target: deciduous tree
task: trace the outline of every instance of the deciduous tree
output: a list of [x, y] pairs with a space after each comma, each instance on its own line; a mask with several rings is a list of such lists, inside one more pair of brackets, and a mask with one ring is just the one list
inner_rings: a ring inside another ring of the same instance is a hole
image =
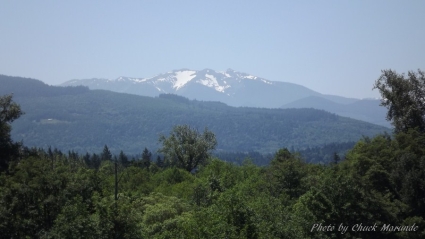
[[175, 160], [178, 166], [190, 172], [194, 169], [201, 163], [205, 161], [209, 156], [209, 152], [216, 148], [217, 142], [214, 133], [210, 131], [206, 128], [202, 134], [197, 131], [199, 130], [193, 129], [187, 125], [179, 125], [174, 127], [169, 137], [161, 136], [159, 140], [164, 145], [159, 151], [163, 153], [168, 156], [171, 160]]
[[18, 104], [12, 101], [12, 95], [7, 95], [0, 97], [0, 172], [7, 170], [9, 161], [18, 155], [19, 149], [20, 144], [16, 143], [12, 141], [10, 133], [11, 131], [11, 127], [10, 123], [19, 118], [23, 113], [20, 108]]
[[418, 72], [409, 71], [406, 78], [405, 74], [397, 74], [396, 71], [390, 70], [383, 70], [381, 75], [375, 83], [374, 88], [379, 90], [382, 96], [381, 105], [388, 108], [387, 116], [387, 120], [392, 121], [396, 132], [406, 132], [410, 129], [417, 128], [421, 132], [425, 132], [425, 73], [419, 69]]

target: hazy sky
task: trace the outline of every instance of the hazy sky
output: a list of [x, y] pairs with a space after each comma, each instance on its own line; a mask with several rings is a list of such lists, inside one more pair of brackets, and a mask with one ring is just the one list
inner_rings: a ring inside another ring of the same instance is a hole
[[233, 0], [193, 1], [74, 1], [10, 1], [0, 0], [0, 74], [35, 78], [50, 84], [59, 84], [71, 79], [104, 78], [114, 79], [120, 76], [139, 77], [150, 77], [176, 69], [187, 68], [197, 70], [208, 68], [220, 71], [230, 68], [271, 80], [297, 83], [322, 93], [358, 98], [379, 96], [378, 91], [372, 91], [373, 84], [380, 75], [382, 69], [393, 69], [400, 73], [425, 68], [425, 1], [283, 1], [239, 1]]

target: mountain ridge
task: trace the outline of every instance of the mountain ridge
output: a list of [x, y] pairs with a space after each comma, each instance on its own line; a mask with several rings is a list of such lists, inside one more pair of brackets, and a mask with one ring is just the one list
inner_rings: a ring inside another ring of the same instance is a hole
[[[184, 96], [190, 99], [220, 101], [231, 106], [246, 106], [270, 108], [277, 108], [287, 103], [309, 96], [314, 95], [326, 97], [333, 97], [334, 101], [345, 99], [344, 97], [323, 95], [304, 86], [293, 83], [267, 80], [267, 79], [249, 74], [228, 69], [225, 71], [216, 71], [208, 68], [198, 71], [184, 68], [160, 74], [150, 78], [125, 77], [121, 76], [115, 79], [100, 79], [96, 78], [92, 79], [72, 80], [63, 83], [59, 86], [73, 86], [82, 85], [87, 86], [91, 89], [98, 89], [111, 90], [116, 92], [127, 93], [149, 96], [157, 96], [161, 93], [172, 93]], [[253, 97], [256, 100], [246, 100]], [[203, 94], [196, 93], [201, 90]]]
[[119, 93], [103, 90], [90, 90], [86, 87], [65, 87], [49, 86], [36, 80], [0, 75], [0, 95], [14, 93], [14, 101], [20, 104], [25, 114], [19, 119], [13, 122], [12, 136], [15, 141], [23, 141], [26, 146], [46, 148], [51, 145], [65, 151], [70, 150], [81, 152], [99, 152], [106, 143], [114, 153], [120, 150], [130, 153], [140, 153], [145, 146], [154, 151], [158, 148], [158, 137], [162, 134], [167, 135], [174, 125], [187, 124], [201, 130], [206, 127], [215, 133], [218, 141], [217, 150], [240, 152], [256, 151], [266, 153], [272, 153], [283, 147], [299, 149], [318, 146], [336, 142], [356, 141], [363, 136], [372, 136], [389, 130], [387, 128], [360, 121], [342, 117], [321, 110], [307, 109], [270, 109], [250, 107], [232, 107], [220, 102], [198, 101], [175, 95], [161, 95], [157, 97], [150, 97]]
[[337, 103], [327, 99], [315, 96], [311, 96], [280, 106], [284, 109], [295, 108], [313, 108], [322, 110], [339, 115], [345, 117], [355, 118], [356, 119], [387, 127], [392, 127], [390, 122], [386, 120], [385, 116], [387, 111], [385, 107], [380, 106], [380, 100], [372, 99], [364, 99], [356, 101], [351, 103], [345, 104]]
[[[192, 70], [185, 68], [159, 74], [153, 77], [147, 78], [127, 77], [121, 76], [115, 79], [104, 79], [98, 78], [78, 80], [71, 80], [63, 83], [61, 86], [72, 86], [83, 85], [93, 89], [100, 89], [123, 93], [154, 97], [160, 94], [169, 93], [180, 95], [188, 98], [192, 100], [217, 101], [222, 102], [230, 106], [237, 106], [268, 108], [309, 108], [322, 109], [342, 116], [365, 121], [372, 123], [390, 127], [390, 123], [386, 121], [386, 110], [379, 106], [378, 100], [374, 101], [362, 99], [349, 98], [333, 95], [322, 94], [312, 90], [304, 86], [293, 83], [267, 80], [267, 79], [249, 74], [229, 69], [225, 71], [216, 71], [208, 68], [201, 70]], [[357, 105], [362, 105], [364, 110], [360, 109]], [[323, 105], [318, 104], [320, 101]], [[316, 100], [311, 100], [315, 97]]]

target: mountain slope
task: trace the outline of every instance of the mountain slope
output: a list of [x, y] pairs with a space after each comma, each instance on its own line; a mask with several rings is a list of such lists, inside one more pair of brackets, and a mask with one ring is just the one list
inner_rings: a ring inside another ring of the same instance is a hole
[[387, 111], [385, 107], [380, 106], [380, 100], [372, 100], [368, 99], [362, 100], [358, 100], [352, 103], [346, 104], [339, 104], [321, 97], [315, 96], [311, 96], [283, 105], [281, 108], [287, 109], [292, 108], [312, 108], [324, 110], [335, 114], [376, 124], [388, 127], [391, 127], [391, 124], [385, 120]]
[[[362, 135], [371, 136], [389, 129], [367, 123], [337, 116], [324, 111], [309, 109], [266, 109], [242, 107], [236, 108], [217, 102], [207, 102], [192, 100], [174, 95], [163, 95], [155, 98], [124, 94], [101, 90], [89, 90], [83, 87], [77, 88], [70, 87], [66, 88], [48, 86], [33, 80], [0, 76], [1, 94], [15, 92], [14, 100], [19, 103], [26, 114], [14, 122], [12, 134], [14, 140], [23, 140], [25, 145], [40, 147], [52, 146], [64, 150], [75, 150], [81, 152], [99, 152], [106, 143], [112, 151], [124, 150], [129, 153], [140, 153], [145, 146], [154, 151], [158, 146], [158, 138], [160, 134], [168, 134], [173, 126], [179, 124], [188, 124], [201, 130], [206, 126], [217, 135], [218, 150], [233, 151], [257, 151], [265, 153], [272, 153], [282, 147], [306, 148], [337, 142], [357, 141]], [[30, 95], [20, 94], [28, 86], [34, 92], [41, 93]], [[16, 78], [28, 84], [16, 84]], [[60, 95], [55, 92], [62, 91]]]
[[154, 97], [164, 93], [171, 93], [183, 96], [192, 99], [208, 101], [218, 101], [223, 102], [231, 106], [239, 106], [273, 108], [301, 108], [301, 106], [309, 108], [322, 109], [339, 115], [389, 127], [390, 125], [385, 119], [385, 109], [377, 107], [376, 102], [368, 101], [363, 101], [356, 104], [362, 104], [365, 110], [359, 109], [355, 103], [360, 99], [348, 98], [332, 95], [324, 95], [297, 84], [284, 82], [270, 81], [262, 78], [228, 69], [226, 72], [219, 72], [209, 69], [198, 71], [186, 69], [180, 69], [150, 78], [140, 78], [120, 77], [114, 80], [102, 79], [73, 80], [63, 83], [62, 86], [76, 86], [81, 85], [89, 87], [91, 89], [100, 89], [123, 93]]
[[225, 72], [218, 72], [210, 69], [206, 69], [199, 71], [195, 71], [186, 69], [182, 69], [163, 74], [150, 78], [140, 78], [120, 77], [114, 80], [101, 79], [75, 80], [68, 81], [62, 84], [62, 86], [73, 86], [82, 85], [87, 86], [91, 89], [100, 89], [109, 90], [122, 93], [128, 93], [146, 96], [157, 96], [162, 93], [171, 93], [180, 95], [188, 98], [209, 101], [220, 101], [232, 106], [241, 106], [258, 107], [275, 108], [279, 107], [283, 104], [312, 95], [321, 95], [321, 94], [300, 85], [290, 83], [271, 81], [244, 73], [239, 72], [229, 69]]

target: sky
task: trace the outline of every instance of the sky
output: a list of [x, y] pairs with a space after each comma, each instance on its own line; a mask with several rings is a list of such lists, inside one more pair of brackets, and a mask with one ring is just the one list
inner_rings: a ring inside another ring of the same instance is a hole
[[113, 79], [123, 76], [146, 78], [174, 70], [185, 68], [194, 70], [211, 69], [224, 72], [228, 68], [274, 81], [281, 81], [299, 84], [321, 93], [357, 98], [378, 98], [380, 92], [372, 90], [374, 82], [378, 79], [383, 69], [392, 69], [400, 73], [425, 69], [425, 0], [395, 1], [390, 0], [362, 1], [281, 1], [229, 0], [201, 1], [169, 0], [141, 1], [12, 1], [0, 0], [0, 74], [38, 79], [50, 85], [56, 85], [72, 79], [106, 78]]

